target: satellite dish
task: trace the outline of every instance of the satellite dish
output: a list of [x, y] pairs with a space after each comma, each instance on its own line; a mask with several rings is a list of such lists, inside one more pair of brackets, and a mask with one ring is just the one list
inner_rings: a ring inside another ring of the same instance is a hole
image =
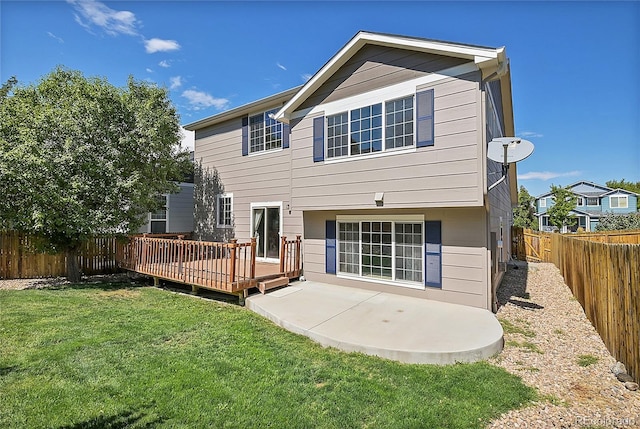
[[530, 141], [515, 137], [501, 137], [499, 138], [494, 138], [488, 145], [487, 157], [494, 161], [506, 164], [518, 162], [524, 160], [532, 154], [534, 150], [534, 145]]

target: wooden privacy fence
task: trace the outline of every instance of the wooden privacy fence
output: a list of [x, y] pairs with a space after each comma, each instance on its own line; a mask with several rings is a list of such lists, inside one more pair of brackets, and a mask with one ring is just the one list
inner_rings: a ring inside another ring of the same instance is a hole
[[[640, 378], [640, 243], [640, 231], [611, 231], [600, 233], [575, 234], [541, 233], [514, 228], [513, 252], [518, 258], [533, 261], [541, 260], [551, 262], [558, 267], [572, 293], [582, 306], [586, 315], [596, 329], [608, 349], [615, 358], [625, 364], [630, 375], [637, 380]], [[538, 260], [539, 251], [546, 256]], [[537, 235], [541, 237], [538, 242], [533, 239]]]
[[[66, 276], [66, 258], [63, 253], [53, 254], [38, 252], [33, 249], [34, 236], [13, 231], [2, 231], [0, 235], [0, 279], [15, 279]], [[94, 237], [86, 242], [81, 249], [79, 257], [79, 267], [84, 275], [108, 274], [120, 271], [117, 259], [117, 255], [122, 252], [125, 243], [119, 241], [114, 237]]]

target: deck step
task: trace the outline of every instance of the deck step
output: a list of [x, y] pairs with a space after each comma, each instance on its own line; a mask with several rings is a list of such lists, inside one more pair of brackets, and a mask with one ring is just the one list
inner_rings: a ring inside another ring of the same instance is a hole
[[258, 288], [263, 295], [267, 290], [278, 287], [285, 286], [289, 284], [289, 277], [279, 277], [274, 279], [261, 281], [258, 284]]

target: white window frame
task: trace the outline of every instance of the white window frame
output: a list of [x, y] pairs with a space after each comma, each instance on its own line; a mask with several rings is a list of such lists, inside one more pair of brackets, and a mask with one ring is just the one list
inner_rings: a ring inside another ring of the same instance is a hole
[[[253, 113], [248, 115], [248, 156], [279, 151], [283, 150], [284, 131], [282, 122], [276, 121], [269, 116], [278, 112], [279, 108], [275, 108]], [[251, 121], [251, 119], [258, 116], [262, 116], [262, 148], [257, 150], [252, 150]], [[280, 139], [280, 145], [274, 148], [266, 149], [266, 142], [267, 128], [274, 125], [279, 128], [281, 136]], [[272, 120], [276, 123], [272, 125], [267, 125], [267, 120]]]
[[[600, 206], [600, 201], [599, 197], [587, 197], [586, 204], [587, 207], [596, 207]], [[589, 202], [590, 198], [591, 200], [595, 199], [596, 200], [596, 204], [590, 204]]]
[[584, 198], [580, 196], [578, 196], [576, 200], [576, 205], [579, 206], [584, 206]]
[[169, 232], [169, 200], [170, 202], [169, 194], [160, 194], [159, 197], [165, 197], [165, 206], [164, 204], [165, 211], [165, 215], [164, 219], [158, 219], [160, 218], [154, 219], [153, 217], [155, 212], [149, 212], [148, 217], [149, 221], [147, 227], [147, 232], [152, 234], [152, 222], [165, 222], [165, 233]]
[[[333, 162], [366, 157], [373, 157], [383, 155], [390, 153], [404, 152], [408, 151], [413, 152], [416, 148], [416, 124], [417, 122], [416, 113], [417, 115], [415, 90], [414, 93], [395, 97], [367, 104], [355, 106], [350, 106], [348, 109], [325, 115], [324, 132], [324, 140], [325, 162]], [[381, 142], [382, 148], [380, 151], [357, 154], [352, 154], [351, 148], [352, 120], [352, 112], [368, 107], [372, 107], [377, 104], [381, 104]], [[413, 143], [409, 145], [391, 148], [387, 148], [386, 141], [386, 125], [387, 103], [400, 100], [412, 97], [413, 103], [412, 113], [413, 117]], [[329, 118], [347, 113], [347, 137], [349, 142], [347, 148], [348, 155], [335, 156], [329, 157], [329, 150], [328, 143], [329, 135], [328, 131], [329, 127], [328, 122]]]
[[[233, 228], [234, 219], [233, 198], [233, 193], [225, 193], [216, 195], [216, 224], [217, 228]], [[227, 225], [225, 221], [226, 217], [224, 212], [221, 213], [220, 206], [220, 200], [229, 198], [229, 205], [230, 208], [229, 213], [229, 224]], [[223, 223], [220, 222], [221, 218], [221, 215], [223, 215]]]
[[[624, 195], [619, 194], [615, 195], [611, 195], [609, 196], [610, 208], [615, 209], [613, 208], [619, 209], [628, 208], [629, 204], [628, 203], [628, 195]], [[616, 206], [613, 205], [613, 199], [615, 198], [617, 202]], [[624, 205], [620, 205], [620, 200], [624, 201]]]
[[542, 208], [546, 208], [547, 206], [547, 199], [546, 197], [544, 198], [540, 198], [539, 201], [539, 207]]
[[[255, 227], [253, 215], [254, 209], [258, 209], [263, 208], [267, 209], [270, 208], [279, 208], [279, 233], [278, 240], [279, 246], [283, 235], [283, 201], [267, 201], [265, 202], [258, 202], [250, 203], [250, 227], [251, 237], [255, 237]], [[266, 262], [275, 262], [279, 261], [279, 259], [263, 257], [256, 257], [256, 260]]]
[[[424, 215], [374, 215], [366, 216], [352, 215], [337, 215], [336, 222], [336, 276], [340, 278], [351, 279], [356, 279], [360, 281], [397, 286], [415, 289], [425, 290], [424, 280], [426, 276], [424, 262], [425, 255], [424, 240], [425, 236]], [[362, 276], [362, 269], [361, 251], [362, 245], [362, 222], [391, 222], [392, 226], [391, 234], [392, 238], [391, 246], [392, 252], [391, 258], [392, 264], [392, 279], [385, 279]], [[396, 250], [397, 245], [396, 238], [396, 223], [420, 223], [422, 227], [421, 248], [420, 252], [422, 261], [421, 265], [422, 273], [422, 281], [420, 282], [401, 280], [396, 279]], [[338, 232], [340, 223], [359, 223], [359, 230], [358, 253], [360, 260], [358, 261], [359, 269], [359, 274], [348, 273], [340, 271], [340, 237]]]

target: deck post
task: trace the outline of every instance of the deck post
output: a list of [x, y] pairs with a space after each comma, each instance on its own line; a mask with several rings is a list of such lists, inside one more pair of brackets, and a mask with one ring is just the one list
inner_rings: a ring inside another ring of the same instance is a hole
[[230, 258], [229, 279], [229, 286], [232, 290], [235, 280], [236, 262], [237, 240], [236, 238], [230, 239], [231, 243], [229, 244], [230, 248]]
[[177, 238], [179, 242], [178, 259], [178, 279], [182, 278], [183, 274], [183, 270], [184, 250], [184, 235], [178, 235]]
[[296, 238], [296, 263], [295, 267], [296, 275], [298, 276], [300, 275], [301, 263], [301, 258], [300, 260], [301, 252], [301, 235], [297, 235]]
[[282, 236], [281, 239], [280, 260], [280, 267], [279, 269], [280, 273], [284, 273], [285, 265], [286, 244], [286, 236]]
[[256, 252], [257, 244], [256, 237], [252, 237], [251, 239], [250, 268], [250, 275], [251, 279], [255, 279], [256, 261]]

